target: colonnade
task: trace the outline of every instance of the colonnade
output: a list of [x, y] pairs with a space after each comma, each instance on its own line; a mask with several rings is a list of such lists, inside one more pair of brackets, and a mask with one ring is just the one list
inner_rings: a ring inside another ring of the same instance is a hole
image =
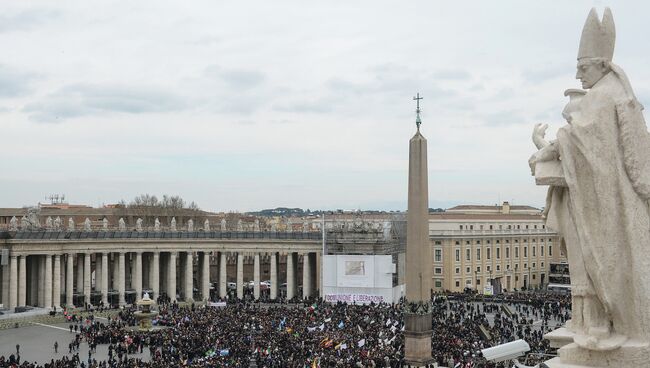
[[[36, 306], [46, 308], [91, 304], [117, 304], [121, 306], [141, 300], [145, 289], [154, 300], [164, 294], [173, 301], [193, 302], [195, 298], [204, 301], [210, 300], [210, 291], [213, 286], [217, 295], [224, 299], [233, 285], [228, 280], [234, 280], [235, 297], [243, 298], [246, 287], [244, 277], [245, 264], [249, 270], [252, 262], [252, 294], [255, 299], [259, 299], [262, 291], [262, 268], [264, 264], [264, 274], [268, 273], [269, 281], [263, 285], [269, 289], [269, 299], [277, 299], [280, 295], [280, 288], [288, 300], [298, 296], [298, 273], [302, 271], [302, 298], [312, 296], [317, 287], [317, 252], [292, 252], [184, 251], [102, 251], [71, 252], [50, 254], [22, 254], [11, 252], [6, 262], [1, 265], [0, 282], [2, 304], [10, 309], [26, 306]], [[284, 260], [285, 275], [280, 275], [280, 261]], [[280, 285], [282, 281], [286, 281], [286, 290]], [[234, 270], [227, 270], [234, 262]]]

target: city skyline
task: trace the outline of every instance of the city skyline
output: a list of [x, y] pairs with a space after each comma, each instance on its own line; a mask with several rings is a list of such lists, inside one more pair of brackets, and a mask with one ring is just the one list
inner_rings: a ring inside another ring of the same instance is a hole
[[151, 2], [125, 3], [5, 3], [0, 41], [9, 52], [0, 59], [0, 128], [6, 153], [1, 174], [0, 208], [33, 205], [52, 193], [65, 193], [70, 202], [96, 206], [133, 198], [142, 193], [179, 195], [209, 211], [248, 211], [279, 207], [406, 210], [408, 140], [415, 131], [415, 94], [422, 94], [422, 131], [429, 141], [429, 207], [449, 207], [459, 204], [521, 204], [543, 207], [546, 189], [535, 186], [526, 161], [535, 150], [530, 138], [534, 123], [548, 122], [550, 139], [564, 122], [559, 114], [567, 101], [562, 91], [580, 86], [574, 78], [577, 46], [586, 11], [592, 6], [610, 6], [617, 21], [617, 45], [615, 61], [626, 70], [642, 103], [650, 103], [648, 52], [637, 46], [648, 29], [643, 16], [650, 6], [644, 3], [578, 1], [569, 3], [521, 3], [513, 1], [485, 4], [434, 4], [422, 1], [405, 4], [370, 1], [351, 4], [251, 3], [194, 3], [183, 8]]

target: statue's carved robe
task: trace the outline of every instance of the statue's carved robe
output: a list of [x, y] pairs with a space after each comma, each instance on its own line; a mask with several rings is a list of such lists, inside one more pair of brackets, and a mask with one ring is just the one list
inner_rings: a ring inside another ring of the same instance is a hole
[[[561, 212], [568, 211], [573, 223], [567, 223], [565, 213], [553, 213], [554, 220], [563, 222], [559, 227], [575, 228], [575, 244], [567, 243], [567, 247], [578, 246], [584, 263], [584, 272], [613, 324], [614, 331], [629, 337], [647, 339], [650, 334], [650, 254], [650, 219], [647, 203], [650, 193], [650, 162], [648, 134], [641, 112], [642, 108], [636, 100], [622, 71], [615, 69], [621, 73], [611, 72], [606, 75], [583, 97], [579, 107], [579, 113], [571, 124], [560, 129], [557, 134], [561, 160], [570, 194], [565, 206], [554, 209]], [[571, 265], [573, 277], [575, 265]], [[576, 272], [583, 267], [575, 267]]]

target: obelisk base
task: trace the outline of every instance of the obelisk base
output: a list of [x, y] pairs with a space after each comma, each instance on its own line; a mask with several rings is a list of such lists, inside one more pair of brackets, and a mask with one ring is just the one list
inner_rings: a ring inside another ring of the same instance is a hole
[[405, 323], [405, 329], [404, 333], [405, 339], [405, 366], [410, 367], [420, 367], [432, 364], [434, 360], [431, 355], [432, 323], [432, 316], [430, 312], [423, 314], [404, 313]]

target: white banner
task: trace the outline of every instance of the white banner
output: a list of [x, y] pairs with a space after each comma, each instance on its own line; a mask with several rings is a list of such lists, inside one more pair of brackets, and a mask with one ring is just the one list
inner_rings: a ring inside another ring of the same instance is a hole
[[209, 305], [211, 307], [226, 307], [226, 302], [209, 302], [208, 306]]
[[356, 294], [325, 294], [325, 301], [327, 302], [334, 303], [338, 302], [353, 303], [364, 303], [364, 304], [373, 302], [376, 303], [385, 302], [384, 297], [380, 295]]

